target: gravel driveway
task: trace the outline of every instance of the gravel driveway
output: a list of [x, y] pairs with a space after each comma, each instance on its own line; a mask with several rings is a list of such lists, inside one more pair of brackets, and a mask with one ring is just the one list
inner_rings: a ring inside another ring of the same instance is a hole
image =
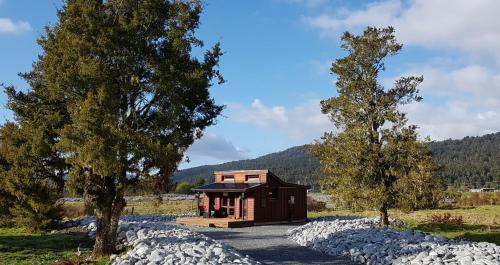
[[294, 224], [292, 225], [278, 225], [258, 226], [242, 228], [232, 228], [228, 229], [220, 228], [190, 227], [191, 230], [200, 232], [212, 238], [223, 242], [233, 247], [243, 254], [246, 254], [259, 261], [265, 264], [342, 264], [348, 265], [355, 264], [347, 258], [341, 257], [334, 257], [299, 245], [287, 238], [287, 230], [299, 226]]

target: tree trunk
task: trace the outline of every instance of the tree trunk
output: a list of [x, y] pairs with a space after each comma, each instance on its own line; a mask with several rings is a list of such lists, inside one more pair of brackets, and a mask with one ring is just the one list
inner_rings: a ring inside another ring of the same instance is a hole
[[96, 237], [92, 254], [92, 258], [99, 258], [103, 256], [107, 256], [113, 254], [116, 250], [115, 241], [111, 237], [111, 211], [108, 207], [108, 209], [96, 209], [96, 225], [97, 229], [96, 233]]
[[125, 201], [123, 197], [120, 193], [115, 198], [111, 206], [106, 207], [103, 209], [96, 209], [96, 227], [97, 225], [96, 237], [92, 255], [93, 258], [99, 258], [103, 256], [108, 256], [116, 252], [116, 244], [118, 225], [119, 219], [125, 205]]
[[389, 225], [388, 212], [387, 205], [385, 204], [383, 204], [380, 209], [380, 226], [387, 227]]
[[[101, 195], [101, 202], [96, 204], [96, 225], [97, 227], [96, 238], [92, 255], [93, 258], [99, 258], [103, 256], [108, 256], [116, 252], [116, 246], [117, 234], [119, 219], [126, 204], [124, 197], [124, 193], [126, 178], [126, 167], [124, 167], [118, 179], [118, 185], [115, 184], [115, 178], [108, 178], [105, 185], [107, 187]], [[121, 161], [126, 161], [125, 150], [121, 154]], [[121, 164], [126, 165], [126, 163], [124, 162]]]

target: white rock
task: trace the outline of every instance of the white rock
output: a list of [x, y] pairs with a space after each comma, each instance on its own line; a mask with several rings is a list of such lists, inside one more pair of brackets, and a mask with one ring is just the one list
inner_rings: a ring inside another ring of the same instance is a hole
[[[122, 216], [119, 222], [118, 235], [118, 241], [121, 248], [128, 246], [133, 247], [128, 252], [119, 257], [112, 259], [112, 265], [128, 265], [135, 264], [139, 265], [162, 264], [234, 264], [236, 260], [241, 264], [261, 264], [249, 257], [244, 258], [235, 250], [202, 234], [197, 233], [190, 230], [183, 226], [179, 226], [171, 223], [178, 217], [187, 215], [132, 215], [130, 216]], [[88, 231], [89, 236], [94, 237], [96, 229], [94, 217], [84, 217], [74, 222], [74, 225], [80, 226]]]
[[332, 255], [342, 255], [349, 256], [353, 261], [372, 264], [473, 264], [489, 263], [500, 264], [500, 247], [493, 244], [484, 242], [478, 243], [472, 242], [447, 240], [437, 235], [425, 235], [421, 232], [412, 230], [398, 231], [387, 228], [381, 228], [377, 226], [378, 218], [348, 218], [328, 217], [318, 219], [302, 226], [288, 230], [290, 238], [299, 244]]
[[159, 262], [163, 260], [164, 260], [165, 251], [156, 249], [152, 251], [148, 258], [149, 261], [152, 262]]

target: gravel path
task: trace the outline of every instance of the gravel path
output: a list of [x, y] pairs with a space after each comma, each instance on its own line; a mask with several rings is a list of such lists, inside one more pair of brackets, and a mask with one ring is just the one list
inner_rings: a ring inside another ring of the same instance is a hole
[[299, 245], [288, 238], [287, 230], [301, 225], [280, 225], [258, 226], [242, 228], [233, 228], [229, 229], [217, 228], [190, 227], [190, 229], [204, 234], [209, 237], [223, 242], [233, 247], [243, 254], [248, 255], [257, 260], [265, 264], [335, 264], [352, 265], [357, 264], [344, 257], [333, 257], [323, 253]]

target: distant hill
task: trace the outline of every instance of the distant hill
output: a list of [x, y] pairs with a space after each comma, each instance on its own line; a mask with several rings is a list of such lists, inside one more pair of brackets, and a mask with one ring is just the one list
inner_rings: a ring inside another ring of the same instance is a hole
[[242, 169], [268, 169], [284, 180], [295, 183], [308, 184], [312, 185], [316, 184], [320, 174], [320, 168], [318, 160], [308, 154], [305, 146], [296, 146], [283, 151], [269, 154], [253, 159], [234, 161], [216, 165], [208, 165], [195, 167], [178, 171], [173, 178], [174, 181], [193, 181], [200, 178], [212, 178], [213, 171]]
[[472, 188], [487, 187], [500, 188], [500, 133], [495, 133], [477, 137], [466, 137], [460, 140], [449, 140], [434, 142], [430, 144], [434, 159], [444, 168], [437, 173], [437, 177], [441, 179], [446, 183], [455, 187], [467, 187]]
[[[435, 175], [447, 184], [456, 187], [491, 187], [498, 188], [500, 184], [500, 132], [477, 137], [466, 137], [460, 140], [450, 140], [431, 142], [430, 147], [436, 160], [443, 168]], [[283, 151], [269, 154], [253, 159], [235, 161], [216, 165], [208, 165], [190, 168], [178, 171], [173, 177], [173, 181], [187, 181], [192, 182], [200, 178], [212, 179], [213, 171], [241, 169], [268, 169], [288, 182], [308, 184], [318, 188], [318, 180], [321, 175], [320, 166], [318, 160], [308, 154], [305, 146], [296, 146]]]

